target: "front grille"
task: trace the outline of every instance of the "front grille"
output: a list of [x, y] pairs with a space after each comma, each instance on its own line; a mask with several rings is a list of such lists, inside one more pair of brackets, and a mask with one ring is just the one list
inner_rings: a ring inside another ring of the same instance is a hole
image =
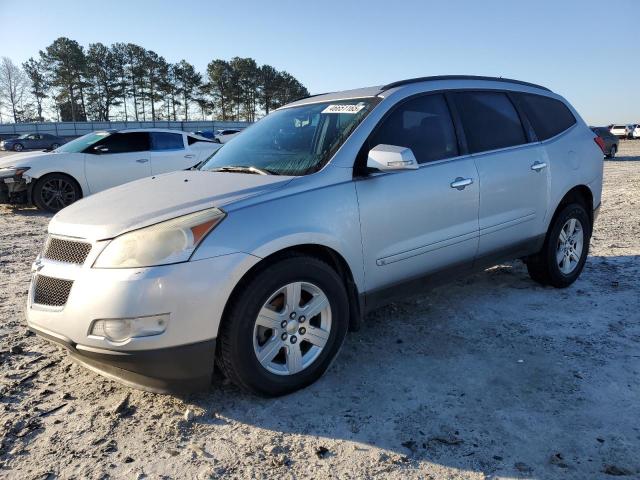
[[35, 283], [33, 301], [36, 304], [52, 306], [63, 306], [66, 304], [73, 282], [74, 281], [60, 279], [42, 275], [37, 275], [34, 281]]
[[89, 243], [77, 241], [62, 239], [54, 237], [49, 237], [46, 243], [42, 257], [44, 258], [62, 262], [78, 264], [82, 265], [85, 261], [91, 249], [92, 245]]

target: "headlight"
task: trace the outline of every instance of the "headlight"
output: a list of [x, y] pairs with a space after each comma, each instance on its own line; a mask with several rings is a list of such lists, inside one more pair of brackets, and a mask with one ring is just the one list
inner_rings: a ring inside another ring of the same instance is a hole
[[177, 263], [188, 261], [200, 242], [224, 217], [225, 213], [215, 207], [180, 217], [127, 233], [113, 239], [101, 253], [94, 264], [94, 268], [132, 268], [153, 266]]
[[0, 168], [0, 177], [21, 177], [24, 173], [30, 169], [30, 167], [18, 167], [10, 166], [6, 167]]

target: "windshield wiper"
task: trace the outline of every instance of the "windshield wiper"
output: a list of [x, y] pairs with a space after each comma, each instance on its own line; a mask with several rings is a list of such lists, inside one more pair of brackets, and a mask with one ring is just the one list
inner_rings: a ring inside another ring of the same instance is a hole
[[223, 166], [225, 167], [220, 167], [210, 170], [213, 172], [224, 172], [245, 173], [249, 173], [263, 175], [278, 175], [278, 173], [268, 169], [260, 168], [253, 166]]

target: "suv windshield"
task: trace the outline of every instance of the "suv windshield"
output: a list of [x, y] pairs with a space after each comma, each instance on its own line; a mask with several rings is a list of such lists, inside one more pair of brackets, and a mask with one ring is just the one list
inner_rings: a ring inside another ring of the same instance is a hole
[[105, 138], [111, 134], [111, 132], [102, 131], [100, 132], [93, 132], [73, 140], [57, 148], [54, 152], [73, 153], [78, 153], [83, 151], [90, 146]]
[[317, 103], [282, 109], [272, 113], [223, 146], [198, 168], [209, 171], [241, 169], [249, 173], [263, 173], [298, 176], [316, 172], [324, 166], [357, 126], [381, 99], [375, 98], [360, 99]]

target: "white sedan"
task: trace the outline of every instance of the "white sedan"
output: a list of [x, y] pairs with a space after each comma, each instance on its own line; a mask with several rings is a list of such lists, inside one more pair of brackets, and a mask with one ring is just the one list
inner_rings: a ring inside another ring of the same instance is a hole
[[227, 142], [237, 136], [242, 130], [236, 129], [225, 129], [223, 130], [218, 130], [215, 135], [214, 139], [219, 143], [223, 144]]
[[0, 162], [0, 203], [31, 203], [40, 209], [55, 212], [85, 196], [144, 177], [193, 167], [213, 154], [221, 145], [203, 137], [174, 130], [154, 129], [129, 129], [92, 132], [68, 143], [51, 152], [40, 152], [8, 156]]

